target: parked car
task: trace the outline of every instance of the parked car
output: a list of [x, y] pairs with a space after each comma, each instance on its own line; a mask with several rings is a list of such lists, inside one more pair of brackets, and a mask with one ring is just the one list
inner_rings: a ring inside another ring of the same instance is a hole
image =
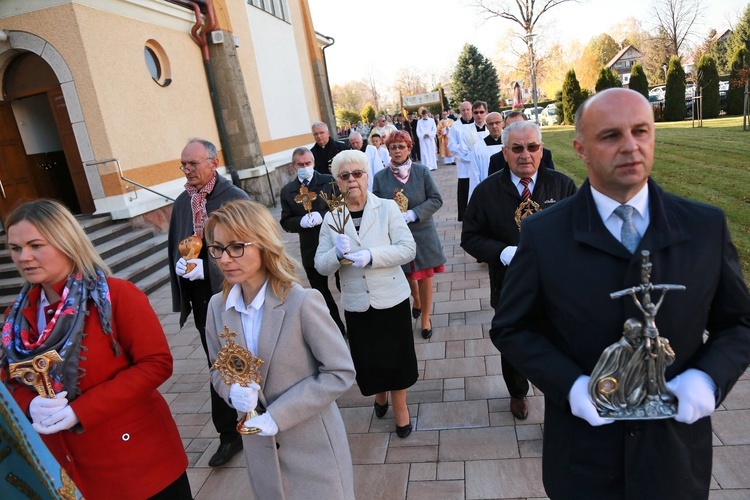
[[557, 112], [555, 104], [551, 104], [544, 108], [540, 114], [539, 119], [541, 126], [548, 126], [553, 125], [558, 123], [558, 119]]
[[664, 84], [663, 86], [659, 86], [655, 87], [650, 90], [649, 91], [649, 97], [654, 96], [656, 97], [656, 101], [663, 100], [664, 100], [666, 90], [666, 86]]
[[[535, 120], [536, 118], [534, 110], [535, 109], [533, 106], [529, 108], [525, 108], [523, 111], [526, 116], [528, 120]], [[535, 108], [540, 115], [544, 108], [540, 107]]]

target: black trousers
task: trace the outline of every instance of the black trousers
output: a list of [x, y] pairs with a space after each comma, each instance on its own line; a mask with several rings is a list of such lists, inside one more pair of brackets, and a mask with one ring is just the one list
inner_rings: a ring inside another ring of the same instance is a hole
[[[237, 418], [237, 411], [228, 404], [215, 390], [212, 384], [209, 384], [210, 388], [212, 422], [220, 437], [220, 442], [224, 444], [242, 438], [236, 431]], [[199, 286], [205, 284], [197, 281], [187, 285], [183, 283], [183, 293], [189, 294], [194, 319], [209, 367], [211, 363], [209, 358], [205, 327], [207, 314], [208, 304], [212, 294], [209, 286]]]
[[[347, 334], [339, 312], [338, 307], [329, 289], [328, 281], [328, 277], [322, 275], [313, 267], [304, 267], [305, 271], [312, 288], [318, 290], [323, 296], [332, 318], [343, 335]], [[338, 274], [337, 276], [337, 287], [338, 285]]]
[[510, 395], [512, 397], [520, 399], [527, 395], [529, 388], [529, 383], [525, 376], [519, 372], [506, 358], [501, 352], [501, 364], [502, 374]]
[[150, 500], [192, 500], [192, 494], [187, 474], [185, 471], [180, 477], [160, 492], [148, 499]]
[[469, 193], [469, 178], [458, 178], [457, 187], [457, 220], [462, 221], [468, 203]]

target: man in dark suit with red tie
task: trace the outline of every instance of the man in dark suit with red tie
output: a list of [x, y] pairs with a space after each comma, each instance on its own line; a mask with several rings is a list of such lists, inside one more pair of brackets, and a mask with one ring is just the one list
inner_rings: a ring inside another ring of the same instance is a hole
[[[582, 104], [576, 115], [574, 148], [587, 167], [589, 178], [574, 196], [523, 221], [518, 250], [506, 276], [503, 292], [490, 332], [493, 343], [545, 396], [543, 471], [544, 485], [549, 498], [603, 499], [642, 498], [708, 498], [711, 480], [712, 448], [711, 415], [750, 363], [750, 298], [722, 210], [668, 194], [649, 178], [654, 161], [655, 130], [653, 113], [647, 99], [632, 90], [615, 88], [600, 92]], [[655, 420], [613, 420], [600, 417], [588, 392], [589, 377], [604, 349], [622, 339], [624, 320], [644, 317], [633, 300], [612, 300], [609, 294], [641, 283], [643, 249], [650, 251], [651, 282], [684, 285], [687, 289], [669, 295], [660, 306], [656, 320], [660, 336], [669, 340], [676, 359], [665, 371], [666, 385], [678, 400], [676, 416]]]
[[[481, 262], [487, 262], [489, 266], [490, 286], [490, 303], [493, 308], [497, 305], [506, 271], [514, 256], [519, 239], [519, 228], [515, 218], [519, 208], [538, 206], [528, 211], [541, 210], [575, 193], [576, 187], [572, 180], [559, 172], [551, 171], [540, 165], [543, 145], [539, 126], [535, 122], [523, 121], [508, 126], [502, 133], [503, 153], [507, 159], [508, 167], [499, 173], [480, 182], [469, 201], [463, 220], [461, 244], [465, 251]], [[527, 378], [514, 368], [511, 358], [501, 351], [502, 373], [511, 398], [510, 405], [512, 414], [519, 419], [525, 419], [528, 414], [528, 401], [526, 396], [529, 389]]]

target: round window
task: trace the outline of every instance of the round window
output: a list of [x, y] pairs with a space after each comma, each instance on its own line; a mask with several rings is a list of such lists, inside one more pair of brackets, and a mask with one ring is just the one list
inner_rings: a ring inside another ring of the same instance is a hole
[[148, 40], [145, 45], [144, 50], [144, 56], [147, 69], [153, 80], [160, 86], [165, 87], [171, 83], [171, 75], [169, 61], [164, 50], [160, 44], [154, 40]]

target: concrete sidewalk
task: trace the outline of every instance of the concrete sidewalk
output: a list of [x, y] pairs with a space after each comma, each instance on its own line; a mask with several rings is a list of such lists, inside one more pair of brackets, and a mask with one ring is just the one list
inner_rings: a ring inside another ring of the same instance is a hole
[[[436, 276], [432, 322], [434, 335], [428, 342], [420, 337], [421, 326], [416, 321], [414, 332], [420, 379], [408, 392], [407, 398], [415, 431], [406, 439], [396, 438], [392, 409], [382, 420], [374, 417], [372, 399], [361, 396], [356, 386], [338, 400], [348, 432], [354, 466], [356, 498], [360, 499], [527, 499], [546, 498], [541, 479], [541, 463], [544, 401], [539, 390], [532, 388], [529, 419], [519, 422], [509, 412], [509, 396], [501, 375], [500, 355], [489, 339], [489, 324], [494, 314], [489, 305], [489, 283], [486, 266], [466, 255], [460, 245], [461, 224], [456, 221], [456, 166], [441, 166], [434, 174], [445, 203], [435, 216], [447, 260], [446, 272]], [[161, 387], [178, 424], [190, 462], [188, 472], [196, 500], [221, 499], [252, 499], [242, 453], [222, 467], [210, 468], [207, 464], [219, 443], [210, 418], [208, 371], [198, 334], [191, 320], [180, 330], [178, 313], [172, 313], [169, 286], [154, 292], [149, 298], [163, 325], [174, 357], [174, 375]], [[711, 499], [750, 499], [750, 475], [746, 474], [750, 455], [750, 379], [746, 372], [714, 416], [714, 461]], [[299, 259], [297, 235], [282, 232], [289, 252]], [[278, 221], [280, 207], [271, 211]]]

